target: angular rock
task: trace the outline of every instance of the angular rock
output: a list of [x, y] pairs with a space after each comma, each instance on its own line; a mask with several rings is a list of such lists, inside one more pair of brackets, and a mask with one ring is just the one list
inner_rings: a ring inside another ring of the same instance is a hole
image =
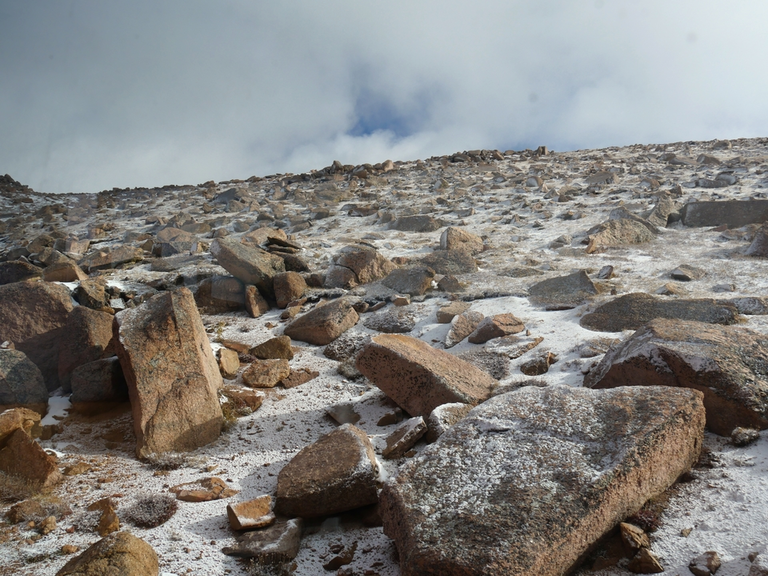
[[314, 443], [301, 450], [279, 473], [275, 505], [275, 513], [293, 517], [310, 518], [336, 514], [378, 502], [377, 489], [378, 468], [372, 446], [365, 432], [350, 424], [346, 424], [323, 436]]
[[721, 565], [720, 557], [716, 551], [707, 551], [691, 560], [689, 564], [689, 570], [696, 576], [712, 576], [717, 572]]
[[43, 271], [43, 280], [47, 282], [74, 282], [84, 280], [88, 278], [87, 274], [73, 261], [56, 263], [46, 267]]
[[10, 408], [24, 407], [40, 414], [45, 414], [47, 410], [49, 393], [39, 368], [20, 350], [0, 349], [0, 411]]
[[729, 325], [737, 322], [738, 310], [733, 304], [709, 299], [685, 299], [669, 300], [659, 299], [644, 293], [632, 293], [614, 299], [600, 306], [592, 312], [583, 316], [580, 321], [581, 326], [591, 330], [609, 332], [619, 332], [625, 330], [635, 330], [654, 319], [659, 318], [699, 321], [708, 323]]
[[244, 558], [254, 558], [258, 565], [267, 565], [282, 564], [293, 560], [299, 552], [301, 534], [303, 523], [300, 517], [286, 521], [278, 522], [267, 528], [248, 532], [238, 538], [236, 546], [223, 548], [222, 552], [227, 555]]
[[758, 230], [752, 242], [745, 252], [746, 256], [761, 257], [763, 258], [768, 257], [768, 222], [765, 222]]
[[274, 298], [273, 279], [275, 275], [285, 271], [285, 267], [283, 259], [268, 252], [242, 243], [238, 239], [226, 238], [218, 238], [212, 244], [210, 250], [212, 255], [216, 258], [220, 265], [246, 285], [250, 284], [256, 286], [265, 297]]
[[427, 431], [427, 426], [423, 417], [418, 416], [409, 419], [404, 422], [391, 434], [386, 439], [386, 446], [382, 452], [382, 457], [386, 459], [395, 459], [403, 457]]
[[457, 316], [469, 310], [471, 304], [466, 302], [459, 301], [453, 301], [448, 304], [441, 307], [437, 312], [437, 322], [442, 324], [449, 323]]
[[768, 576], [768, 558], [764, 555], [760, 555], [755, 558], [750, 567], [748, 574], [748, 576]]
[[0, 341], [12, 341], [17, 349], [25, 353], [30, 360], [37, 365], [42, 374], [49, 392], [59, 387], [58, 366], [59, 344], [67, 337], [65, 328], [68, 316], [74, 308], [69, 290], [63, 285], [32, 281], [16, 283], [0, 286]]
[[334, 258], [333, 264], [326, 275], [325, 286], [330, 287], [350, 288], [356, 285], [369, 283], [382, 279], [395, 269], [396, 265], [379, 253], [375, 248], [364, 245], [351, 245], [343, 248]]
[[254, 318], [258, 317], [269, 311], [270, 306], [258, 290], [256, 286], [252, 285], [246, 285], [244, 293], [245, 306], [248, 313]]
[[521, 364], [520, 367], [520, 371], [527, 376], [538, 376], [547, 373], [550, 365], [556, 362], [556, 356], [550, 352], [546, 352]]
[[221, 478], [215, 477], [207, 477], [198, 481], [188, 482], [170, 487], [169, 491], [175, 494], [178, 500], [197, 503], [222, 499], [226, 499], [239, 493], [239, 490], [231, 489]]
[[275, 296], [278, 308], [286, 308], [288, 304], [303, 297], [307, 289], [307, 285], [303, 277], [296, 272], [283, 272], [275, 275], [273, 282]]
[[413, 416], [426, 416], [439, 405], [454, 402], [473, 404], [486, 400], [497, 383], [492, 377], [468, 363], [446, 352], [433, 348], [421, 340], [402, 335], [379, 335], [372, 338], [357, 356], [356, 365], [357, 369], [407, 412]]
[[647, 534], [639, 527], [629, 523], [623, 522], [619, 525], [622, 544], [626, 552], [628, 557], [634, 557], [641, 548], [650, 548], [650, 541]]
[[420, 262], [433, 270], [438, 274], [449, 275], [464, 274], [476, 272], [478, 268], [474, 258], [470, 252], [463, 250], [451, 250], [449, 251], [435, 251], [421, 258]]
[[85, 271], [89, 273], [97, 270], [117, 268], [122, 265], [129, 263], [141, 261], [144, 259], [144, 252], [141, 248], [123, 245], [111, 248], [107, 248], [96, 251], [89, 254], [79, 262], [80, 267]]
[[0, 262], [0, 285], [8, 284], [41, 277], [43, 271], [42, 269], [24, 260], [14, 260], [6, 262]]
[[231, 311], [241, 310], [245, 305], [245, 288], [243, 284], [239, 279], [229, 276], [215, 276], [202, 280], [199, 284], [195, 293], [195, 301], [198, 307], [205, 312], [211, 314], [223, 313]]
[[768, 376], [764, 367], [768, 364], [768, 337], [744, 328], [726, 327], [691, 321], [657, 319], [639, 330], [623, 343], [608, 352], [598, 366], [585, 377], [585, 386], [593, 388], [611, 388], [619, 386], [671, 386], [692, 388], [702, 392], [707, 413], [707, 424], [710, 430], [722, 436], [729, 436], [735, 427], [768, 429]]
[[287, 359], [269, 359], [267, 360], [257, 360], [251, 363], [244, 371], [242, 375], [243, 383], [250, 387], [261, 388], [271, 388], [277, 385], [282, 379], [287, 377], [290, 373], [290, 367]]
[[294, 356], [290, 337], [284, 335], [272, 338], [249, 349], [249, 354], [260, 359], [280, 359], [291, 360]]
[[285, 328], [284, 334], [295, 340], [301, 341], [316, 345], [327, 345], [357, 323], [359, 317], [353, 308], [351, 302], [344, 298], [340, 298], [315, 307], [314, 309], [295, 320]]
[[389, 225], [389, 228], [394, 230], [414, 232], [431, 232], [437, 230], [444, 225], [441, 221], [427, 215], [415, 215], [398, 218]]
[[430, 574], [560, 576], [569, 572], [595, 542], [650, 498], [664, 491], [697, 460], [703, 438], [704, 414], [700, 392], [667, 388], [625, 388], [607, 391], [555, 386], [543, 388], [528, 387], [492, 398], [476, 408], [386, 483], [379, 502], [385, 532], [398, 546], [402, 575]]
[[94, 361], [79, 366], [71, 373], [71, 393], [70, 400], [73, 405], [84, 403], [120, 403], [129, 401], [128, 387], [118, 357], [112, 357]]
[[271, 511], [272, 505], [272, 497], [269, 495], [264, 495], [248, 501], [227, 505], [227, 514], [230, 526], [234, 530], [251, 530], [265, 527], [273, 523], [276, 517]]
[[641, 574], [662, 573], [664, 570], [656, 556], [647, 548], [641, 548], [627, 565], [627, 569], [631, 572]]
[[477, 326], [473, 332], [468, 337], [468, 342], [476, 344], [482, 344], [490, 340], [521, 332], [525, 329], [525, 324], [511, 313], [504, 313], [484, 318]]
[[668, 195], [664, 194], [659, 196], [658, 201], [656, 205], [648, 216], [647, 219], [652, 225], [663, 228], [667, 226], [670, 220], [670, 217], [678, 211], [677, 207], [672, 199]]
[[137, 453], [140, 457], [172, 451], [189, 451], [218, 439], [223, 419], [217, 391], [224, 384], [191, 292], [183, 287], [175, 291], [156, 295], [138, 307], [126, 310], [115, 316], [116, 349], [129, 387], [137, 445]]
[[223, 378], [230, 380], [235, 379], [240, 367], [239, 355], [236, 351], [225, 348], [223, 348], [218, 351], [218, 361], [220, 372]]
[[609, 247], [616, 247], [628, 244], [636, 244], [652, 241], [655, 237], [655, 233], [645, 224], [636, 220], [627, 218], [609, 220], [591, 229], [587, 233], [589, 242], [585, 252], [590, 254]]
[[292, 369], [289, 375], [283, 378], [280, 383], [284, 388], [288, 389], [293, 388], [308, 382], [319, 376], [319, 372], [311, 370], [307, 368], [301, 368], [296, 370]]
[[475, 254], [483, 251], [484, 245], [482, 238], [463, 229], [452, 227], [448, 227], [442, 233], [440, 239], [440, 249], [449, 251], [454, 250], [464, 250], [472, 254]]
[[81, 281], [79, 285], [75, 288], [74, 296], [78, 303], [89, 308], [96, 309], [100, 309], [106, 306], [108, 299], [106, 292], [106, 280], [102, 276]]
[[99, 574], [114, 576], [157, 576], [159, 572], [159, 562], [157, 554], [152, 547], [143, 540], [127, 532], [116, 532], [100, 540], [88, 548], [82, 553], [69, 561], [57, 572], [55, 576], [92, 576]]
[[533, 305], [544, 306], [546, 310], [562, 310], [574, 308], [591, 298], [599, 292], [585, 271], [582, 270], [565, 276], [547, 279], [535, 284], [528, 289], [529, 299]]
[[452, 293], [463, 292], [463, 287], [456, 277], [451, 275], [446, 275], [439, 281], [437, 286], [440, 291]]
[[18, 428], [30, 436], [32, 435], [32, 429], [40, 423], [41, 419], [41, 415], [37, 412], [24, 408], [13, 408], [0, 412], [0, 445], [2, 445], [7, 437]]
[[416, 319], [413, 313], [404, 309], [389, 309], [368, 316], [363, 323], [366, 328], [384, 333], [408, 333], [416, 326]]
[[436, 407], [429, 415], [427, 422], [427, 428], [426, 439], [428, 443], [433, 443], [450, 428], [466, 416], [473, 407], [472, 405], [461, 403], [447, 403]]
[[669, 273], [674, 280], [687, 282], [702, 279], [706, 274], [705, 270], [685, 264], [682, 264]]
[[58, 365], [58, 377], [64, 392], [71, 391], [70, 383], [72, 371], [85, 364], [114, 355], [113, 331], [112, 333], [113, 316], [107, 312], [98, 311], [84, 306], [79, 306], [74, 308], [67, 318], [65, 329], [67, 337], [63, 339], [59, 350]]
[[472, 310], [468, 310], [453, 319], [451, 323], [451, 327], [445, 339], [445, 347], [450, 348], [459, 343], [475, 331], [484, 318], [484, 314]]
[[381, 283], [401, 294], [408, 294], [412, 296], [422, 295], [431, 288], [435, 272], [430, 267], [414, 267], [412, 268], [394, 269]]
[[681, 209], [682, 222], [685, 226], [696, 227], [724, 225], [731, 229], [755, 223], [760, 224], [768, 220], [768, 200], [754, 199], [750, 200], [702, 201], [690, 202]]
[[6, 437], [0, 450], [0, 470], [6, 474], [21, 478], [37, 488], [48, 487], [61, 481], [63, 477], [59, 470], [55, 459], [44, 451], [42, 447], [35, 441], [21, 428], [17, 428]]

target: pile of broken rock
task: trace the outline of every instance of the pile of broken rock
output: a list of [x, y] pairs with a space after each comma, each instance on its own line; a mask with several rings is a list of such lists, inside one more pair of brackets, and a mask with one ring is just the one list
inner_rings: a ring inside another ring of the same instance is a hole
[[[84, 574], [99, 568], [127, 574], [268, 570], [310, 575], [319, 565], [338, 574], [501, 574], [562, 575], [573, 571], [664, 572], [663, 561], [651, 550], [656, 520], [648, 507], [681, 479], [692, 482], [711, 434], [747, 446], [768, 426], [768, 325], [747, 320], [768, 315], [768, 299], [723, 284], [696, 289], [696, 282], [716, 275], [707, 261], [675, 266], [652, 295], [630, 274], [605, 263], [630, 261], [634, 250], [664, 251], [660, 237], [700, 233], [705, 228], [740, 246], [728, 254], [747, 269], [768, 255], [768, 200], [711, 198], [682, 204], [683, 188], [722, 191], [742, 179], [755, 189], [768, 159], [751, 159], [755, 144], [745, 140], [741, 158], [720, 160], [704, 150], [728, 150], [723, 143], [682, 144], [680, 152], [702, 149], [699, 157], [630, 147], [603, 154], [480, 151], [417, 162], [345, 167], [337, 163], [317, 173], [186, 187], [54, 197], [17, 189], [0, 191], [2, 200], [22, 213], [0, 220], [0, 411], [0, 494], [10, 505], [1, 539], [27, 551], [60, 537], [59, 551], [38, 557], [15, 553], [8, 566], [38, 565], [39, 573]], [[307, 560], [332, 518], [390, 538], [323, 540], [329, 551]], [[722, 563], [716, 551], [703, 551], [689, 562], [693, 574], [714, 574]], [[513, 257], [491, 222], [514, 228], [519, 253]], [[507, 212], [479, 214], [481, 193], [500, 197]], [[622, 550], [611, 563], [593, 554], [614, 536]], [[544, 343], [551, 318], [561, 323], [566, 344]], [[367, 222], [354, 239], [333, 231], [353, 219]], [[561, 234], [544, 247], [541, 230], [559, 231], [566, 222], [582, 235]], [[750, 556], [749, 576], [768, 575], [762, 555]], [[45, 414], [61, 396], [69, 398], [70, 414]], [[177, 514], [188, 514], [174, 526], [188, 535], [159, 536]], [[578, 166], [591, 166], [578, 182], [561, 174]], [[250, 454], [250, 436], [268, 448], [269, 456]], [[163, 211], [164, 192], [187, 209]], [[421, 213], [398, 207], [411, 197], [423, 204]], [[195, 537], [180, 559], [172, 543]], [[411, 188], [426, 178], [436, 199]], [[142, 486], [162, 486], [160, 493], [141, 495]], [[572, 205], [550, 225], [555, 207]], [[647, 199], [647, 211], [623, 200]], [[213, 560], [207, 543], [223, 543]], [[75, 494], [89, 501], [73, 512]], [[399, 569], [385, 545], [396, 545]], [[724, 299], [706, 292], [738, 292]], [[759, 276], [744, 285], [765, 287]], [[198, 453], [214, 465], [193, 460]]]

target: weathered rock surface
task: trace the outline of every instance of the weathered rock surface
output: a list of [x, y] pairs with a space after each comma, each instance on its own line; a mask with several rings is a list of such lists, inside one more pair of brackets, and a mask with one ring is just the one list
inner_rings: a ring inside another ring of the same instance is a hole
[[294, 559], [298, 553], [300, 545], [301, 534], [303, 523], [300, 517], [286, 521], [278, 522], [267, 528], [248, 532], [238, 538], [236, 546], [223, 548], [222, 553], [229, 555], [244, 558], [254, 558], [260, 566], [284, 563]]
[[656, 235], [652, 229], [652, 225], [644, 223], [635, 219], [625, 218], [620, 218], [609, 220], [587, 231], [589, 242], [585, 252], [593, 253], [606, 248], [648, 242], [654, 239]]
[[422, 295], [432, 287], [432, 282], [436, 272], [428, 267], [419, 266], [419, 267], [395, 269], [387, 277], [382, 280], [382, 284], [402, 294], [407, 294], [413, 296]]
[[58, 366], [59, 380], [65, 392], [71, 390], [70, 382], [72, 371], [79, 366], [110, 356], [114, 354], [113, 334], [112, 330], [113, 316], [106, 312], [94, 310], [84, 306], [79, 306], [74, 308], [67, 318], [65, 329], [67, 337], [62, 339], [59, 351]]
[[70, 400], [73, 405], [83, 403], [119, 403], [129, 401], [129, 394], [127, 385], [118, 357], [113, 357], [96, 360], [79, 366], [71, 373], [71, 393]]
[[441, 307], [436, 314], [438, 323], [449, 323], [457, 316], [469, 310], [470, 304], [466, 302], [458, 301], [454, 301]]
[[352, 306], [351, 302], [343, 298], [340, 298], [315, 307], [314, 309], [295, 320], [285, 328], [284, 334], [295, 340], [301, 341], [316, 345], [327, 345], [357, 323], [359, 316]]
[[472, 333], [468, 337], [468, 342], [476, 344], [482, 344], [490, 340], [521, 332], [525, 329], [525, 325], [521, 320], [510, 313], [504, 313], [485, 318], [480, 322]]
[[273, 523], [276, 517], [271, 511], [272, 505], [272, 497], [269, 495], [264, 495], [257, 498], [243, 502], [235, 503], [227, 505], [227, 514], [230, 526], [234, 530], [251, 530], [265, 527]]
[[141, 248], [125, 245], [112, 248], [101, 249], [90, 253], [79, 262], [80, 267], [85, 271], [90, 273], [97, 270], [116, 268], [122, 265], [143, 260], [145, 255]]
[[445, 339], [445, 347], [450, 348], [461, 342], [476, 330], [485, 317], [482, 313], [472, 310], [467, 311], [455, 317], [451, 322], [451, 327]]
[[216, 276], [202, 280], [199, 284], [195, 293], [195, 300], [198, 307], [205, 312], [211, 314], [233, 311], [242, 309], [245, 305], [245, 289], [243, 284], [239, 279], [229, 276]]
[[74, 291], [74, 296], [78, 303], [84, 306], [94, 309], [99, 309], [105, 306], [108, 300], [108, 297], [105, 290], [106, 286], [106, 281], [102, 276], [81, 281]]
[[82, 553], [68, 562], [57, 572], [55, 576], [157, 576], [159, 572], [159, 562], [157, 554], [151, 546], [143, 540], [127, 532], [116, 532], [100, 540], [88, 548]]
[[35, 441], [21, 428], [17, 428], [4, 439], [0, 451], [0, 471], [12, 476], [20, 477], [37, 488], [48, 487], [60, 482], [62, 478], [55, 459], [44, 451], [42, 447]]
[[24, 408], [14, 408], [0, 411], [0, 446], [4, 444], [5, 439], [15, 430], [20, 429], [27, 434], [31, 436], [32, 429], [41, 421], [41, 415], [37, 412]]
[[265, 360], [257, 360], [253, 362], [244, 370], [242, 375], [243, 383], [250, 387], [261, 388], [271, 388], [275, 386], [284, 378], [290, 374], [290, 367], [287, 359], [267, 359]]
[[466, 416], [473, 407], [471, 405], [462, 403], [447, 403], [436, 407], [429, 415], [427, 422], [427, 427], [426, 440], [430, 443], [434, 442], [450, 428]]
[[768, 200], [753, 199], [751, 200], [702, 201], [687, 203], [681, 210], [682, 221], [684, 225], [692, 227], [715, 226], [725, 225], [729, 228], [736, 228], [754, 223], [762, 223], [768, 220]]
[[305, 280], [299, 273], [290, 271], [276, 274], [273, 280], [274, 289], [277, 306], [279, 308], [286, 308], [288, 304], [301, 298], [306, 291], [307, 287]]
[[642, 386], [657, 385], [693, 388], [703, 392], [709, 430], [726, 437], [737, 427], [768, 429], [768, 337], [744, 328], [718, 326], [700, 322], [657, 319], [637, 331], [632, 337], [608, 352], [598, 366], [585, 377], [585, 385], [594, 388], [611, 388], [619, 386]]
[[408, 333], [416, 326], [416, 319], [413, 313], [406, 309], [390, 308], [390, 309], [382, 311], [369, 315], [363, 322], [366, 328], [384, 333]]
[[382, 255], [373, 247], [362, 245], [352, 245], [344, 247], [334, 258], [333, 263], [326, 275], [325, 287], [349, 288], [356, 285], [369, 283], [384, 278], [395, 269], [396, 265]]
[[476, 408], [387, 482], [379, 500], [385, 533], [397, 542], [403, 576], [420, 574], [461, 575], [516, 574], [558, 576], [569, 572], [593, 543], [651, 498], [665, 490], [697, 460], [703, 438], [704, 412], [700, 392], [660, 387], [598, 391], [564, 386], [541, 388], [529, 387], [493, 398]]
[[442, 404], [456, 402], [475, 404], [488, 398], [498, 381], [472, 365], [444, 351], [433, 348], [421, 340], [402, 335], [379, 335], [372, 338], [357, 356], [356, 365], [357, 369], [407, 412], [413, 416], [427, 417], [433, 409]]
[[432, 269], [438, 274], [449, 275], [464, 274], [476, 272], [478, 268], [474, 258], [470, 252], [463, 250], [452, 250], [448, 251], [435, 251], [421, 258], [420, 262], [424, 265]]
[[256, 286], [252, 285], [246, 285], [244, 293], [245, 306], [248, 313], [254, 318], [258, 317], [269, 311], [270, 307], [269, 303], [264, 298], [258, 290]]
[[737, 320], [738, 310], [732, 303], [707, 299], [678, 299], [674, 300], [660, 299], [645, 293], [632, 293], [614, 299], [600, 306], [592, 312], [583, 316], [579, 323], [584, 327], [596, 331], [615, 332], [636, 329], [656, 318], [699, 321], [714, 324], [734, 324]]
[[767, 258], [768, 256], [768, 222], [765, 222], [758, 230], [752, 242], [747, 249], [745, 253], [747, 256]]
[[444, 225], [441, 221], [426, 215], [415, 215], [411, 216], [404, 216], [393, 221], [390, 225], [391, 229], [402, 231], [417, 232], [431, 232], [437, 230]]
[[64, 285], [29, 281], [0, 286], [0, 341], [12, 341], [17, 349], [25, 353], [30, 360], [39, 367], [49, 391], [56, 389], [59, 385], [58, 370], [58, 361], [59, 347], [62, 339], [66, 338], [65, 327], [69, 313], [74, 309], [69, 291]]
[[423, 417], [419, 416], [411, 418], [400, 424], [396, 430], [386, 438], [386, 446], [382, 452], [382, 457], [386, 459], [396, 459], [404, 456], [427, 431], [427, 426]]
[[43, 271], [43, 280], [47, 282], [74, 282], [84, 280], [88, 278], [84, 271], [73, 261], [58, 262], [46, 267]]
[[24, 260], [16, 260], [7, 262], [0, 262], [0, 285], [3, 285], [40, 277], [42, 274], [42, 269]]
[[18, 350], [0, 349], [0, 411], [15, 407], [25, 407], [41, 414], [46, 414], [48, 402], [48, 392], [42, 375], [38, 367], [22, 352]]
[[249, 349], [249, 354], [260, 359], [282, 359], [289, 360], [293, 359], [294, 355], [291, 345], [291, 338], [285, 335], [272, 338]]
[[291, 517], [309, 518], [335, 514], [377, 502], [377, 488], [378, 468], [372, 446], [365, 432], [350, 424], [346, 424], [323, 436], [314, 443], [301, 450], [279, 473], [274, 512]]
[[460, 228], [448, 227], [442, 233], [440, 239], [440, 249], [449, 251], [454, 250], [464, 250], [472, 254], [480, 253], [485, 246], [481, 237]]
[[275, 275], [285, 271], [285, 267], [283, 259], [266, 251], [241, 243], [238, 239], [224, 238], [218, 238], [212, 244], [210, 250], [221, 266], [245, 284], [255, 285], [265, 297], [274, 298], [273, 279]]
[[175, 291], [154, 296], [141, 306], [117, 314], [115, 323], [117, 351], [129, 389], [137, 441], [137, 454], [142, 457], [155, 453], [191, 450], [214, 441], [219, 435], [223, 420], [217, 392], [223, 382], [191, 292], [184, 287]]
[[544, 307], [548, 310], [561, 310], [573, 308], [583, 303], [599, 292], [584, 270], [564, 276], [547, 279], [535, 284], [528, 289], [529, 299], [533, 304]]

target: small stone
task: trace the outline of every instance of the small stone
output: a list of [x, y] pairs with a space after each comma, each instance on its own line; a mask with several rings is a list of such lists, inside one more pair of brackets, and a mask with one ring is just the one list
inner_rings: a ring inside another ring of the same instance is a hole
[[56, 529], [57, 525], [55, 516], [49, 516], [40, 522], [38, 529], [42, 535], [46, 535]]
[[687, 282], [702, 279], [707, 273], [702, 269], [684, 264], [682, 264], [671, 272], [670, 271], [670, 276], [675, 280]]
[[556, 362], [556, 356], [550, 352], [549, 352], [526, 362], [520, 365], [520, 371], [528, 376], [536, 376], [544, 374], [548, 371], [550, 365]]
[[353, 403], [349, 402], [346, 402], [331, 406], [326, 409], [326, 413], [335, 421], [340, 425], [347, 424], [354, 424], [358, 422], [361, 417], [354, 409]]
[[457, 300], [441, 307], [437, 312], [437, 322], [443, 324], [450, 323], [453, 319], [455, 317], [467, 311], [471, 307], [470, 303], [459, 301]]
[[248, 313], [254, 318], [258, 317], [269, 311], [270, 307], [268, 303], [254, 285], [246, 285], [244, 294], [245, 302], [245, 306]]
[[641, 548], [629, 563], [628, 562], [627, 569], [632, 572], [640, 574], [657, 573], [663, 572], [664, 570], [657, 558], [651, 551], [646, 548]]
[[452, 319], [451, 327], [445, 339], [445, 347], [450, 348], [459, 343], [473, 333], [484, 319], [484, 315], [479, 312], [469, 310]]
[[691, 560], [689, 564], [689, 570], [696, 576], [711, 576], [717, 572], [721, 565], [720, 557], [716, 551], [707, 551]]
[[286, 377], [281, 380], [280, 384], [287, 389], [293, 388], [308, 382], [319, 376], [319, 372], [311, 370], [307, 368], [301, 368], [296, 370], [291, 370], [291, 373]]
[[396, 306], [407, 306], [411, 304], [411, 300], [409, 295], [397, 295], [392, 298], [392, 303]]
[[627, 553], [628, 558], [634, 557], [641, 548], [650, 548], [650, 541], [646, 533], [638, 526], [628, 523], [622, 522], [620, 525], [620, 531], [622, 543]]
[[740, 447], [747, 446], [757, 441], [760, 437], [760, 431], [756, 429], [737, 427], [731, 432], [731, 441], [733, 445]]
[[266, 527], [274, 522], [276, 517], [271, 511], [272, 503], [272, 497], [269, 495], [264, 495], [248, 501], [227, 505], [227, 513], [230, 525], [233, 530], [249, 530]]
[[278, 522], [262, 530], [249, 531], [237, 539], [237, 544], [233, 547], [226, 547], [222, 549], [223, 554], [245, 558], [255, 558], [258, 565], [268, 565], [281, 564], [294, 559], [299, 551], [302, 527], [303, 523], [300, 517], [282, 522]]
[[219, 367], [222, 377], [229, 380], [236, 378], [240, 365], [239, 356], [237, 352], [226, 348], [221, 348], [218, 353], [218, 359]]
[[512, 314], [508, 313], [504, 313], [485, 318], [479, 323], [473, 333], [468, 336], [468, 342], [476, 344], [482, 344], [492, 339], [498, 338], [521, 332], [525, 329], [524, 323]]
[[353, 542], [351, 546], [334, 551], [336, 555], [327, 562], [323, 564], [323, 568], [328, 571], [338, 570], [341, 567], [352, 563], [357, 547], [357, 542]]
[[79, 547], [75, 545], [68, 544], [61, 546], [60, 552], [64, 555], [68, 555], [76, 553], [79, 551]]
[[417, 416], [404, 422], [391, 434], [386, 439], [386, 446], [381, 455], [386, 459], [396, 459], [401, 457], [413, 447], [416, 443], [427, 432], [427, 427], [422, 416]]

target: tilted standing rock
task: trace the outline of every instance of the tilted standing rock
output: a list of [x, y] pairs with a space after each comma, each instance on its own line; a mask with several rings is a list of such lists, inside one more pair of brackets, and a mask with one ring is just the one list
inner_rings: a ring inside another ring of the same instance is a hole
[[210, 250], [220, 265], [246, 285], [255, 285], [264, 296], [274, 298], [273, 278], [276, 274], [286, 271], [283, 259], [259, 248], [252, 247], [242, 243], [238, 239], [226, 238], [218, 238], [212, 244]]
[[385, 486], [379, 499], [385, 534], [396, 541], [403, 575], [477, 576], [519, 574], [530, 576], [560, 576], [570, 571], [586, 551], [606, 533], [651, 498], [667, 489], [697, 459], [703, 439], [704, 413], [700, 392], [662, 387], [600, 391], [562, 386], [541, 388], [529, 387], [495, 397], [479, 406], [408, 463]]
[[407, 412], [413, 416], [428, 417], [432, 410], [442, 404], [456, 402], [476, 404], [487, 399], [498, 382], [488, 374], [465, 361], [441, 350], [437, 350], [426, 343], [410, 336], [387, 334], [373, 337], [358, 355], [356, 362], [357, 369]]
[[171, 451], [189, 451], [216, 440], [220, 433], [223, 419], [217, 391], [224, 384], [191, 292], [184, 287], [174, 291], [156, 295], [139, 307], [123, 311], [115, 316], [116, 347], [129, 389], [137, 444], [137, 453], [140, 457]]
[[623, 343], [608, 352], [598, 366], [585, 377], [585, 386], [596, 388], [611, 388], [620, 386], [666, 385], [692, 388], [703, 392], [709, 430], [726, 437], [737, 427], [768, 429], [768, 337], [744, 328], [727, 327], [692, 321], [657, 319], [640, 329]]

